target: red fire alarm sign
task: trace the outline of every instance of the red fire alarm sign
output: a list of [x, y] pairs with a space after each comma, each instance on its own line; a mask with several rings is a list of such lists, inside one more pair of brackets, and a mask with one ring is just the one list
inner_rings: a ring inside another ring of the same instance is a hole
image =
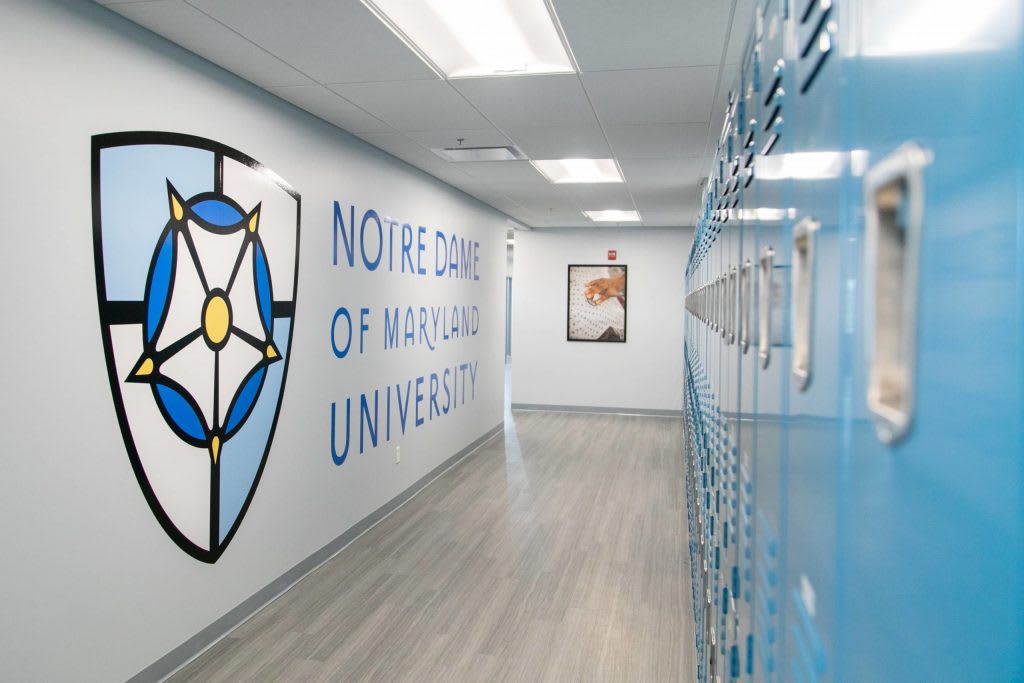
[[607, 254], [608, 260], [613, 261], [617, 260], [617, 250], [608, 250]]

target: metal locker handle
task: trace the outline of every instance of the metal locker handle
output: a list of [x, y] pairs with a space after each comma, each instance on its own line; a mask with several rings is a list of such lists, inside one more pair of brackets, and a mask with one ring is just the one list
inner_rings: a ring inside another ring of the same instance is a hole
[[717, 278], [709, 284], [709, 325], [712, 331], [716, 331], [717, 315]]
[[747, 354], [749, 347], [750, 319], [753, 293], [751, 273], [752, 267], [751, 261], [748, 258], [743, 265], [741, 270], [740, 283], [740, 344], [742, 353]]
[[867, 403], [874, 419], [877, 437], [884, 443], [894, 443], [907, 434], [912, 422], [914, 399], [918, 273], [924, 205], [923, 169], [930, 161], [929, 154], [913, 143], [907, 143], [867, 172], [864, 183], [866, 228], [865, 255], [865, 321], [868, 376]]
[[723, 285], [721, 275], [716, 278], [716, 304], [715, 314], [716, 322], [715, 329], [716, 333], [721, 333], [723, 326], [723, 317], [721, 313], [721, 309], [724, 296], [722, 289]]
[[715, 319], [716, 315], [715, 306], [716, 281], [712, 280], [708, 285], [708, 321], [711, 328], [713, 331], [715, 328]]
[[712, 281], [710, 291], [711, 295], [710, 316], [711, 321], [710, 325], [713, 332], [717, 332], [717, 327], [718, 317], [717, 310], [718, 288], [718, 281], [717, 278]]
[[719, 330], [720, 334], [723, 339], [727, 339], [728, 303], [728, 278], [727, 274], [723, 274], [719, 277], [720, 289], [719, 314]]
[[736, 343], [737, 335], [737, 316], [738, 272], [736, 267], [732, 267], [729, 273], [728, 280], [728, 334], [727, 343], [731, 345]]
[[721, 328], [721, 316], [720, 312], [722, 295], [721, 294], [721, 280], [720, 276], [715, 279], [715, 298], [714, 321], [715, 321], [714, 330], [717, 334]]
[[806, 391], [810, 384], [812, 371], [812, 349], [814, 292], [815, 254], [816, 235], [820, 227], [820, 223], [812, 218], [806, 217], [793, 227], [793, 260], [791, 300], [793, 349], [792, 354], [792, 371], [799, 391]]
[[771, 294], [775, 252], [770, 245], [763, 248], [760, 260], [759, 302], [759, 355], [762, 369], [766, 369], [770, 362], [771, 330]]

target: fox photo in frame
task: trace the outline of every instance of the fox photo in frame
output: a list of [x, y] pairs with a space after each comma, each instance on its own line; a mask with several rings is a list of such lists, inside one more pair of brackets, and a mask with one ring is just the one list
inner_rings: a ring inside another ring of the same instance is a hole
[[617, 342], [624, 343], [626, 338], [627, 265], [568, 265], [568, 276], [567, 341]]

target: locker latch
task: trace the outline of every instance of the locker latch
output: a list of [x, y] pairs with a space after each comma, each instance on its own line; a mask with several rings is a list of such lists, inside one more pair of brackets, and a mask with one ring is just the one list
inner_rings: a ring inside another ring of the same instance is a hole
[[865, 249], [865, 321], [868, 376], [867, 405], [874, 417], [878, 438], [885, 443], [896, 442], [909, 432], [914, 406], [914, 389], [918, 277], [920, 242], [924, 208], [924, 188], [923, 169], [930, 161], [930, 155], [912, 142], [904, 145], [867, 172], [864, 183], [866, 232]]

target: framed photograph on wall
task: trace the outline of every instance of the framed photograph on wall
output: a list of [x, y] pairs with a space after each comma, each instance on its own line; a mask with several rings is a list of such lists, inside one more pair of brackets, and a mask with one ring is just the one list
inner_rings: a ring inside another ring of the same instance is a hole
[[568, 265], [567, 341], [616, 342], [625, 343], [626, 337], [627, 265]]

